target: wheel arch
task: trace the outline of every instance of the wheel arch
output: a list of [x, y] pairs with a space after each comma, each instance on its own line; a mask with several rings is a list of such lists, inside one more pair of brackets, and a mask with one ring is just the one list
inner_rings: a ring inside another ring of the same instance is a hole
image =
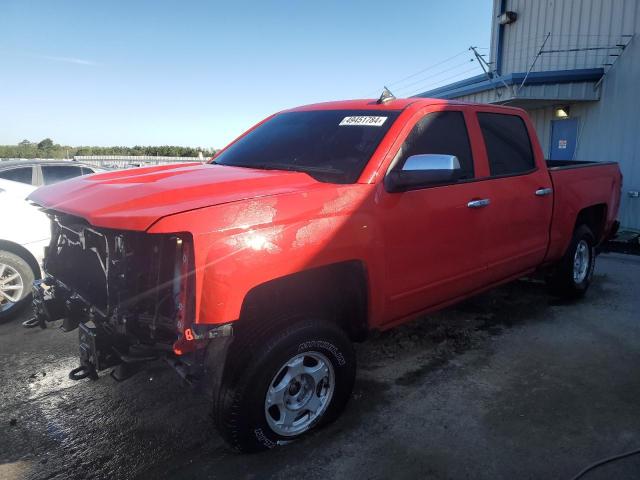
[[607, 205], [603, 203], [597, 204], [581, 209], [578, 213], [574, 227], [574, 230], [581, 225], [585, 225], [590, 229], [594, 236], [597, 244], [599, 244], [603, 239], [607, 215]]
[[41, 278], [41, 270], [39, 265], [37, 261], [33, 255], [23, 246], [11, 241], [0, 239], [0, 250], [7, 251], [19, 256], [25, 260], [28, 264], [34, 273], [34, 277], [36, 280]]
[[280, 326], [278, 322], [266, 324], [259, 317], [284, 308], [312, 308], [330, 313], [333, 321], [345, 331], [352, 341], [362, 341], [366, 336], [369, 329], [369, 283], [365, 264], [359, 260], [349, 260], [317, 267], [270, 280], [254, 287], [247, 293], [242, 302], [240, 317], [236, 323], [241, 330], [246, 330], [259, 336]]

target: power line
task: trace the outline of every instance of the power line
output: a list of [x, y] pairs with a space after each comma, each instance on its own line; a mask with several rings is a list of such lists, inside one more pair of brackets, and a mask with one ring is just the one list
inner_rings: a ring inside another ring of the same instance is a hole
[[391, 86], [396, 85], [423, 73], [448, 62], [465, 54], [467, 54], [466, 50], [458, 53], [444, 60], [440, 61], [401, 79], [389, 83], [386, 85]]
[[[428, 84], [417, 90], [411, 93], [407, 94], [407, 96], [412, 96], [418, 93], [423, 92], [437, 88], [444, 85], [448, 81], [474, 71], [478, 71], [475, 67], [458, 73], [452, 76], [441, 80], [435, 84]], [[459, 80], [463, 80], [462, 78]]]
[[[525, 79], [518, 89], [523, 87], [529, 75], [534, 69], [537, 59], [548, 68], [561, 64], [554, 63], [566, 58], [570, 63], [579, 64], [585, 64], [585, 69], [590, 62], [599, 63], [610, 57], [616, 60], [619, 54], [609, 53], [616, 50], [624, 50], [625, 45], [621, 42], [611, 46], [602, 45], [602, 39], [616, 37], [612, 34], [605, 35], [591, 34], [553, 34], [549, 32], [545, 35], [536, 35], [511, 43], [512, 47], [534, 39], [543, 38], [542, 47], [532, 44], [515, 51], [522, 55], [527, 55], [530, 50], [535, 54], [535, 58], [528, 70]], [[433, 64], [405, 77], [387, 84], [391, 86], [396, 86], [396, 90], [405, 91], [416, 85], [455, 70], [475, 60], [473, 59], [460, 63], [420, 78], [415, 78], [464, 55], [468, 51], [462, 51], [450, 57]], [[417, 90], [410, 93], [404, 93], [403, 96], [410, 96], [442, 86], [452, 79], [457, 79], [463, 75], [476, 70], [476, 68], [471, 68], [439, 80], [425, 84]], [[568, 37], [572, 39], [564, 48], [554, 48], [552, 44], [545, 50], [546, 43], [553, 44], [553, 37]], [[489, 50], [489, 47], [476, 47], [480, 50]], [[592, 42], [591, 37], [601, 39]], [[586, 45], [580, 45], [581, 39]], [[489, 76], [493, 74], [491, 66]], [[478, 54], [481, 58], [486, 55]], [[487, 62], [488, 66], [493, 64]], [[416, 79], [408, 83], [411, 79]], [[611, 65], [607, 63], [603, 65]]]
[[[445, 64], [468, 53], [467, 49], [462, 51], [436, 63], [430, 65], [403, 78], [385, 84], [389, 87], [396, 86], [396, 89], [403, 89], [414, 84], [414, 82], [404, 85], [399, 85], [428, 71]], [[378, 90], [367, 95], [369, 97], [378, 93]], [[488, 47], [478, 47], [487, 50], [490, 48]], [[423, 79], [417, 81], [423, 81]], [[427, 78], [432, 78], [430, 77], [424, 77]]]
[[458, 64], [434, 74], [421, 78], [415, 81], [398, 88], [396, 90], [402, 91], [413, 86], [431, 78], [437, 77], [443, 74], [454, 70], [461, 67], [469, 64], [469, 63], [474, 61], [472, 58], [466, 61]]
[[[389, 87], [397, 86], [399, 90], [407, 86], [398, 86], [400, 84], [437, 67], [447, 63], [463, 55], [467, 54], [467, 51], [465, 50], [445, 59], [426, 67], [403, 78], [386, 84]], [[369, 97], [377, 94], [378, 90], [365, 96]]]
[[567, 34], [557, 33], [553, 33], [552, 36], [557, 36], [572, 37], [576, 36], [577, 37], [618, 37], [618, 35], [616, 34], [575, 34], [571, 33]]
[[538, 53], [543, 54], [557, 53], [570, 52], [595, 51], [602, 50], [611, 50], [618, 49], [621, 47], [616, 45], [617, 46], [604, 46], [590, 47], [574, 48], [556, 49], [546, 50], [542, 50]]

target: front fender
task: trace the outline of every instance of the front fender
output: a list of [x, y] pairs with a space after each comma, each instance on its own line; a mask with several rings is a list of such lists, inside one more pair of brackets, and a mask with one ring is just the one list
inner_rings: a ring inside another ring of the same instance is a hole
[[328, 185], [311, 191], [266, 197], [201, 209], [170, 216], [158, 221], [148, 232], [153, 233], [192, 232], [196, 267], [196, 323], [207, 324], [225, 323], [238, 319], [244, 298], [251, 289], [265, 282], [308, 269], [343, 261], [358, 260], [364, 263], [369, 271], [371, 288], [375, 288], [379, 276], [371, 274], [382, 270], [376, 253], [381, 246], [375, 242], [382, 237], [377, 233], [377, 226], [372, 215], [373, 185]]

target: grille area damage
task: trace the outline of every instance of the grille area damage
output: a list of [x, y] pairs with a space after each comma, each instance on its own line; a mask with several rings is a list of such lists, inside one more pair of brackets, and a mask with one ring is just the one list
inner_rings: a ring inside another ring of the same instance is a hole
[[[43, 328], [48, 321], [63, 319], [62, 330], [69, 331], [79, 328], [81, 366], [70, 374], [71, 378], [97, 377], [96, 372], [115, 365], [130, 365], [150, 360], [170, 351], [193, 316], [194, 306], [191, 238], [189, 234], [154, 235], [142, 232], [122, 231], [95, 228], [82, 219], [49, 211], [52, 222], [52, 235], [51, 242], [45, 253], [44, 268], [47, 276], [34, 287], [35, 321]], [[113, 371], [122, 378], [129, 375], [122, 369]]]

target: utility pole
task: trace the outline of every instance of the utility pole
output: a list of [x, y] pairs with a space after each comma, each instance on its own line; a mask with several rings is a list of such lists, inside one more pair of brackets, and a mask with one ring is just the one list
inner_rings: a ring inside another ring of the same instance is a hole
[[469, 48], [474, 54], [477, 60], [484, 72], [488, 79], [493, 79], [493, 73], [489, 65], [484, 58], [484, 57], [477, 52], [477, 47], [471, 46]]
[[[482, 55], [477, 52], [477, 47], [471, 46], [469, 48], [474, 54], [478, 62], [489, 80], [493, 80], [496, 75], [496, 73], [486, 61]], [[502, 78], [498, 76], [498, 78], [507, 90], [509, 90], [509, 86], [506, 84]], [[496, 96], [499, 98], [501, 94], [496, 84], [495, 90]]]

